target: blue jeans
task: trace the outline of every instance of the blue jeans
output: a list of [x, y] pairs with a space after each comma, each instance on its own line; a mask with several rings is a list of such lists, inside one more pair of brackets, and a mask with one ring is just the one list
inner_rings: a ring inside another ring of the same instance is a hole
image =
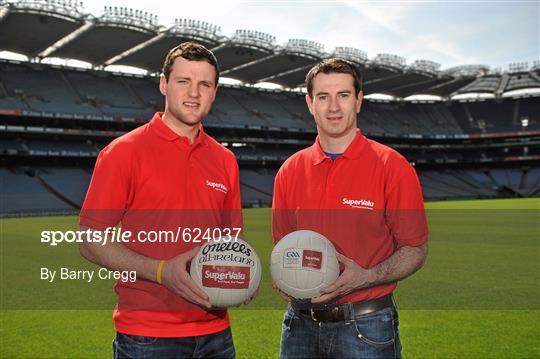
[[401, 348], [398, 331], [398, 318], [397, 311], [393, 308], [387, 308], [370, 314], [355, 316], [351, 303], [347, 303], [345, 307], [345, 320], [336, 322], [315, 322], [307, 315], [295, 313], [290, 307], [285, 314], [282, 328], [280, 359], [303, 358], [353, 358], [357, 359], [372, 358], [401, 358]]
[[235, 351], [230, 328], [220, 332], [207, 335], [189, 337], [171, 338], [160, 338], [154, 337], [136, 336], [118, 333], [113, 343], [114, 359], [127, 358], [157, 358], [161, 359], [176, 358], [220, 358], [235, 359]]

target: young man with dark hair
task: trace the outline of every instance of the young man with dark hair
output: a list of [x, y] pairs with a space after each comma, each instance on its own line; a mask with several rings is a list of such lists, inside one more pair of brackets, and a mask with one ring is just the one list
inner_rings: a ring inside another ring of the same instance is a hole
[[[90, 261], [114, 271], [136, 271], [137, 279], [134, 283], [118, 281], [115, 288], [119, 298], [114, 317], [117, 335], [113, 345], [115, 358], [133, 357], [178, 358], [182, 357], [233, 358], [235, 354], [227, 311], [212, 309], [207, 295], [191, 278], [186, 267], [198, 251], [197, 243], [189, 240], [206, 227], [229, 227], [240, 228], [242, 224], [238, 166], [234, 154], [206, 134], [201, 123], [210, 110], [217, 92], [219, 73], [216, 59], [210, 51], [198, 44], [188, 42], [171, 49], [166, 58], [159, 84], [160, 91], [166, 97], [164, 113], [156, 113], [150, 122], [114, 140], [100, 152], [80, 217], [81, 229], [106, 233], [108, 228], [121, 224], [123, 233], [132, 232], [132, 240], [120, 243], [111, 238], [105, 243], [81, 243], [80, 253]], [[177, 229], [191, 231], [189, 237], [181, 236], [179, 240], [150, 241], [144, 236], [149, 230], [165, 232]]]
[[281, 358], [395, 358], [401, 356], [397, 312], [392, 295], [397, 283], [415, 272], [424, 264], [427, 253], [427, 228], [420, 185], [415, 172], [405, 158], [390, 148], [364, 137], [357, 126], [357, 117], [362, 105], [361, 77], [353, 65], [341, 59], [326, 59], [312, 68], [306, 76], [307, 90], [306, 103], [317, 124], [318, 137], [312, 146], [293, 155], [282, 165], [275, 179], [273, 206], [273, 237], [275, 242], [294, 230], [309, 229], [322, 233], [335, 245], [342, 272], [335, 282], [322, 290], [320, 296], [307, 301], [297, 301], [282, 294], [290, 303], [284, 319], [281, 346]]

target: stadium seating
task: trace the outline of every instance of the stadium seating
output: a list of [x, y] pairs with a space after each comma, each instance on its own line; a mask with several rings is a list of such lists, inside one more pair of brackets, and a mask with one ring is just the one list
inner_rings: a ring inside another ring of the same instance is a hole
[[[159, 91], [157, 78], [114, 74], [109, 72], [52, 67], [41, 64], [32, 64], [0, 62], [0, 109], [12, 109], [56, 113], [135, 118], [150, 118], [155, 111], [163, 109], [164, 101]], [[400, 136], [412, 134], [433, 135], [484, 132], [500, 132], [521, 130], [521, 118], [529, 119], [528, 129], [540, 129], [538, 118], [540, 110], [536, 99], [522, 99], [518, 101], [509, 100], [461, 103], [454, 101], [450, 107], [446, 104], [380, 103], [365, 100], [358, 124], [366, 134], [381, 136]], [[213, 109], [207, 120], [208, 124], [218, 126], [249, 126], [295, 128], [312, 131], [316, 128], [306, 106], [303, 94], [272, 91], [226, 86], [220, 86]], [[499, 80], [494, 77], [484, 77], [470, 84], [471, 90], [486, 90], [495, 88]], [[511, 76], [510, 81], [524, 81], [528, 79], [527, 75], [520, 76]]]
[[[62, 167], [30, 168], [0, 169], [1, 199], [0, 216], [39, 214], [76, 213], [83, 202], [90, 179], [92, 170], [88, 168]], [[535, 196], [540, 195], [540, 166], [530, 168], [511, 168], [447, 170], [443, 171], [435, 170], [419, 171], [419, 178], [422, 185], [423, 195], [426, 200], [490, 198], [512, 195], [516, 197]], [[244, 207], [267, 207], [271, 205], [274, 179], [276, 168], [251, 168], [240, 170], [240, 178], [242, 202]]]
[[46, 168], [39, 171], [38, 175], [43, 181], [65, 199], [72, 203], [78, 207], [82, 206], [91, 177], [91, 170], [87, 170], [76, 168]]
[[[97, 115], [101, 114], [99, 110], [81, 99], [66, 78], [63, 71], [54, 68], [44, 67], [33, 67], [29, 65], [19, 65], [4, 63], [0, 63], [0, 79], [7, 92], [7, 96], [16, 97], [19, 103], [24, 104], [23, 107], [14, 107], [26, 110], [80, 114], [86, 114]], [[5, 104], [9, 108], [13, 108], [17, 103]]]
[[269, 157], [273, 157], [286, 159], [296, 151], [292, 149], [272, 149], [252, 148], [248, 146], [243, 147], [234, 147], [231, 149], [235, 154], [239, 158], [246, 156], [247, 157], [262, 158]]
[[1, 139], [0, 142], [0, 153], [2, 154], [6, 154], [15, 151], [19, 151], [23, 150], [23, 147], [21, 147], [21, 142], [15, 139]]
[[530, 73], [519, 73], [517, 74], [513, 74], [510, 78], [506, 87], [507, 92], [508, 91], [526, 88], [533, 88], [538, 87], [538, 82], [537, 78], [532, 77]]
[[267, 207], [271, 205], [275, 172], [275, 171], [263, 169], [257, 171], [253, 170], [246, 170], [248, 169], [240, 171], [240, 178], [242, 197], [242, 202], [245, 207]]
[[522, 188], [526, 195], [531, 197], [540, 195], [540, 167], [536, 167], [534, 168], [528, 169], [525, 173], [524, 179], [522, 183]]
[[[0, 111], [6, 116], [24, 111], [32, 113], [14, 117], [22, 121], [44, 111], [45, 122], [58, 113], [69, 119], [75, 118], [86, 129], [96, 125], [96, 130], [129, 130], [138, 124], [132, 118], [147, 119], [164, 107], [164, 99], [159, 90], [156, 76], [119, 75], [103, 71], [85, 70], [31, 63], [0, 62]], [[219, 88], [212, 110], [204, 121], [205, 126], [216, 127], [241, 143], [243, 136], [257, 138], [263, 141], [246, 141], [247, 145], [230, 147], [242, 164], [240, 176], [243, 206], [251, 207], [271, 206], [274, 176], [281, 162], [297, 150], [299, 139], [311, 138], [316, 130], [315, 123], [305, 104], [304, 94], [224, 85]], [[88, 139], [68, 139], [61, 130], [53, 140], [43, 136], [46, 124], [20, 124], [12, 120], [3, 127], [7, 134], [0, 139], [0, 155], [15, 158], [0, 170], [2, 204], [0, 216], [28, 214], [75, 213], [82, 203], [91, 175], [90, 162], [110, 139], [93, 136]], [[428, 136], [427, 143], [437, 136], [540, 130], [540, 108], [538, 98], [501, 99], [468, 102], [426, 103], [364, 101], [357, 123], [365, 135], [391, 138]], [[418, 173], [426, 200], [472, 198], [540, 196], [540, 166], [513, 166], [502, 162], [486, 168], [471, 168], [421, 169]], [[470, 162], [480, 159], [540, 155], [540, 148], [533, 146], [483, 147], [474, 151], [457, 149], [408, 147], [407, 140], [398, 139], [397, 148], [411, 161], [426, 164]], [[461, 91], [492, 91], [499, 86], [498, 77], [482, 77]], [[535, 80], [528, 75], [510, 75], [507, 87], [522, 88], [525, 82]], [[280, 146], [278, 141], [265, 142], [270, 130], [286, 129], [296, 133], [281, 131], [276, 138], [283, 139], [285, 146]], [[25, 136], [16, 131], [26, 126], [37, 126]], [[24, 164], [16, 163], [20, 157], [25, 157]], [[88, 118], [100, 121], [85, 122]], [[56, 122], [53, 127], [63, 126]]]
[[25, 140], [22, 147], [27, 149], [30, 154], [42, 154], [57, 155], [61, 154], [66, 155], [80, 155], [97, 156], [98, 150], [94, 145], [86, 143], [61, 141], [56, 142], [36, 140]]
[[7, 109], [25, 110], [29, 110], [29, 108], [27, 104], [15, 97], [2, 97], [4, 98], [0, 98], [0, 108]]
[[[35, 171], [20, 169], [12, 171], [6, 169], [0, 168], [1, 197], [0, 214], [3, 215], [28, 214], [44, 214], [67, 213], [75, 213], [76, 208], [60, 198], [35, 176]], [[86, 184], [80, 183], [81, 188]]]
[[[512, 132], [528, 130], [540, 130], [540, 108], [538, 98], [523, 98], [515, 100], [511, 99], [506, 99], [498, 101], [492, 100], [488, 100], [480, 102], [453, 102], [450, 109], [453, 116], [466, 133], [485, 132], [483, 133]], [[523, 127], [521, 119], [528, 119], [528, 123], [527, 127]]]
[[526, 168], [500, 168], [480, 170], [453, 170], [439, 171], [431, 170], [419, 172], [419, 176], [423, 191], [424, 197], [429, 200], [433, 200], [453, 198], [492, 198], [502, 196], [527, 197], [540, 195], [540, 167], [534, 167], [530, 169]]
[[441, 134], [461, 134], [463, 131], [447, 108], [441, 105], [425, 104], [427, 105], [405, 104], [400, 105], [370, 102], [365, 101], [357, 123], [364, 133], [372, 135], [397, 137], [409, 134], [434, 135]]
[[537, 98], [523, 98], [515, 101], [519, 104], [519, 111], [518, 120], [520, 123], [522, 119], [527, 119], [528, 121], [527, 129], [532, 128], [530, 129], [540, 128], [540, 109], [539, 102]]
[[450, 197], [455, 198], [474, 198], [478, 196], [476, 189], [469, 184], [463, 181], [453, 173], [450, 171], [427, 171], [419, 173], [419, 177], [424, 193], [424, 197], [427, 199], [442, 199]]
[[480, 77], [474, 81], [470, 84], [460, 89], [459, 93], [465, 93], [469, 92], [480, 93], [494, 93], [498, 88], [501, 81], [501, 77], [496, 75], [489, 77]]

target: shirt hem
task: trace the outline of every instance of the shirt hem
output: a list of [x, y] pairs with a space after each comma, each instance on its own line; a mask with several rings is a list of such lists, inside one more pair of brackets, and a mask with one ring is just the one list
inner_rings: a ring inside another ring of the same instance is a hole
[[[210, 326], [197, 330], [173, 329], [175, 330], [167, 329], [162, 330], [152, 329], [141, 329], [131, 328], [128, 326], [122, 326], [115, 322], [115, 328], [117, 332], [124, 334], [131, 335], [152, 337], [171, 338], [189, 337], [194, 336], [199, 336], [217, 333], [229, 328], [230, 326], [228, 320], [224, 320], [217, 323], [214, 323]], [[182, 326], [180, 323], [178, 327]]]

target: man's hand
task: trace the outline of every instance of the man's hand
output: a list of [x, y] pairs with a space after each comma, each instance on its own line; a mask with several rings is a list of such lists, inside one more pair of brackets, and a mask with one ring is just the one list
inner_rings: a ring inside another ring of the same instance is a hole
[[211, 307], [208, 296], [193, 280], [187, 270], [187, 263], [193, 259], [199, 251], [200, 247], [196, 247], [186, 252], [182, 253], [174, 258], [165, 262], [162, 271], [162, 284], [175, 293], [179, 295], [188, 301], [208, 309]]
[[272, 282], [272, 287], [277, 290], [279, 294], [282, 298], [283, 299], [288, 302], [291, 302], [292, 298], [280, 290], [275, 283], [276, 282]]
[[336, 280], [333, 284], [321, 290], [321, 295], [311, 299], [311, 303], [325, 303], [339, 296], [345, 295], [359, 289], [371, 286], [374, 282], [374, 274], [370, 270], [362, 268], [353, 260], [337, 252], [336, 251], [336, 256], [339, 262], [343, 265], [344, 269], [340, 276]]
[[341, 254], [336, 252], [336, 256], [341, 265], [345, 268], [333, 284], [321, 290], [321, 295], [312, 299], [312, 303], [322, 303], [327, 302], [336, 297], [345, 295], [360, 289], [382, 284], [397, 282], [411, 275], [424, 265], [427, 255], [428, 250], [427, 243], [417, 246], [403, 246], [399, 248], [387, 259], [375, 266], [369, 269], [362, 268], [351, 259]]

